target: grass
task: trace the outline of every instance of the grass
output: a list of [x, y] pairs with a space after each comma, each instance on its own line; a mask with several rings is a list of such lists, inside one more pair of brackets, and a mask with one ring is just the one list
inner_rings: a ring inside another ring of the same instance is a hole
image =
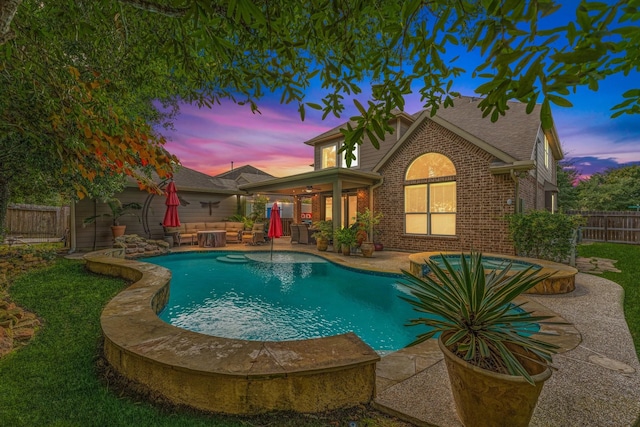
[[346, 426], [351, 421], [357, 421], [359, 427], [405, 425], [367, 408], [324, 414], [320, 416], [303, 416], [295, 414], [280, 414], [251, 418], [243, 418], [199, 413], [186, 409], [150, 403], [139, 396], [124, 394], [122, 389], [107, 385], [100, 370], [100, 332], [99, 318], [101, 310], [110, 299], [127, 285], [123, 280], [89, 274], [79, 261], [58, 260], [51, 267], [26, 273], [15, 280], [10, 287], [11, 298], [19, 305], [38, 314], [44, 325], [30, 344], [0, 359], [0, 425], [7, 426], [183, 426], [252, 426], [257, 425], [290, 426]]
[[578, 249], [578, 255], [581, 257], [595, 257], [606, 258], [616, 260], [615, 267], [621, 271], [620, 273], [612, 272], [604, 272], [601, 276], [612, 281], [617, 283], [622, 286], [625, 292], [624, 301], [624, 309], [625, 317], [633, 338], [637, 354], [640, 356], [640, 262], [640, 246], [636, 245], [605, 243], [581, 244]]

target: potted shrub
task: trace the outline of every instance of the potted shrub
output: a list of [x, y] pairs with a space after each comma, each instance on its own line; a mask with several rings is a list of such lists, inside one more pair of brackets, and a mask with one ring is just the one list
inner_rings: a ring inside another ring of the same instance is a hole
[[350, 255], [351, 247], [355, 245], [356, 241], [356, 236], [357, 230], [353, 228], [347, 227], [343, 227], [343, 228], [336, 230], [334, 234], [334, 238], [335, 242], [341, 246], [342, 254], [345, 255]]
[[321, 220], [323, 221], [318, 221], [313, 224], [313, 229], [315, 230], [312, 235], [313, 238], [316, 239], [316, 246], [319, 251], [326, 251], [328, 247], [329, 242], [333, 233], [333, 226], [332, 221]]
[[364, 212], [358, 212], [356, 216], [356, 222], [358, 229], [357, 233], [359, 236], [358, 241], [360, 249], [364, 257], [371, 257], [376, 248], [373, 241], [370, 237], [373, 233], [373, 227], [379, 224], [382, 217], [382, 213], [375, 213], [366, 208]]
[[138, 214], [131, 211], [142, 209], [142, 205], [136, 202], [134, 202], [123, 204], [119, 199], [114, 198], [106, 201], [112, 213], [108, 213], [92, 216], [84, 219], [83, 226], [93, 223], [100, 217], [108, 217], [112, 219], [112, 227], [111, 225], [112, 233], [114, 238], [118, 237], [124, 234], [126, 229], [126, 225], [120, 225], [119, 220], [124, 216], [133, 216], [137, 218], [140, 223], [140, 218]]
[[513, 273], [509, 265], [500, 272], [484, 270], [481, 253], [460, 256], [460, 267], [452, 265], [443, 255], [443, 267], [433, 260], [425, 260], [430, 273], [421, 279], [405, 271], [404, 282], [413, 297], [401, 297], [427, 316], [411, 320], [409, 325], [425, 325], [433, 329], [418, 335], [412, 345], [425, 341], [440, 333], [438, 344], [444, 356], [459, 417], [465, 426], [491, 426], [495, 425], [524, 426], [528, 425], [544, 382], [551, 374], [552, 355], [557, 352], [557, 346], [530, 336], [532, 324], [551, 323], [546, 321], [549, 317], [535, 316], [521, 308], [521, 304], [512, 304], [515, 298], [552, 274], [539, 274], [530, 269]]

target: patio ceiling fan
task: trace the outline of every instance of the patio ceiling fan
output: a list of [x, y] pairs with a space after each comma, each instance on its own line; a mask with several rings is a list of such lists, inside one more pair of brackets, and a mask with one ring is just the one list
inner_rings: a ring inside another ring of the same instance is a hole
[[311, 193], [322, 190], [319, 188], [314, 187], [310, 185], [309, 185], [305, 187], [304, 192], [307, 193]]

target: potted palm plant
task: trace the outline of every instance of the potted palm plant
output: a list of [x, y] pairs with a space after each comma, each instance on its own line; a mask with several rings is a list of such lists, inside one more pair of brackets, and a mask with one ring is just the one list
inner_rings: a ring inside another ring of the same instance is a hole
[[425, 341], [439, 334], [438, 343], [444, 357], [458, 414], [464, 426], [528, 426], [544, 382], [551, 374], [552, 355], [557, 352], [558, 346], [537, 339], [532, 335], [531, 327], [546, 322], [550, 317], [532, 315], [513, 302], [515, 298], [552, 274], [539, 274], [530, 269], [513, 273], [509, 264], [503, 271], [485, 271], [480, 252], [460, 256], [459, 267], [441, 255], [442, 265], [433, 260], [425, 260], [428, 274], [421, 278], [404, 271], [404, 282], [412, 297], [401, 297], [426, 316], [411, 320], [409, 325], [427, 325], [429, 330], [418, 335], [412, 345]]
[[142, 205], [136, 202], [134, 202], [123, 204], [118, 198], [114, 198], [107, 201], [107, 203], [112, 213], [106, 213], [85, 218], [83, 222], [83, 226], [93, 223], [100, 217], [109, 217], [112, 221], [112, 227], [111, 225], [112, 233], [114, 238], [118, 237], [124, 234], [126, 229], [126, 225], [120, 225], [119, 219], [125, 216], [133, 216], [137, 218], [140, 223], [140, 218], [138, 214], [131, 211], [142, 209]]
[[332, 221], [328, 220], [321, 220], [323, 221], [318, 221], [313, 224], [313, 229], [315, 230], [312, 235], [313, 238], [316, 239], [316, 246], [319, 251], [326, 251], [328, 247], [329, 242], [333, 233], [333, 226]]
[[351, 247], [355, 245], [356, 241], [356, 236], [357, 230], [354, 228], [348, 227], [344, 227], [339, 229], [334, 232], [334, 240], [341, 246], [341, 250], [343, 255], [350, 255]]

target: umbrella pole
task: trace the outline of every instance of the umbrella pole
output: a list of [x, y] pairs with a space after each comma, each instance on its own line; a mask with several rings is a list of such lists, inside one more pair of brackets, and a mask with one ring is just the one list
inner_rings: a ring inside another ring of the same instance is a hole
[[271, 245], [270, 258], [272, 261], [273, 257], [273, 251], [274, 239], [272, 236], [271, 241]]

